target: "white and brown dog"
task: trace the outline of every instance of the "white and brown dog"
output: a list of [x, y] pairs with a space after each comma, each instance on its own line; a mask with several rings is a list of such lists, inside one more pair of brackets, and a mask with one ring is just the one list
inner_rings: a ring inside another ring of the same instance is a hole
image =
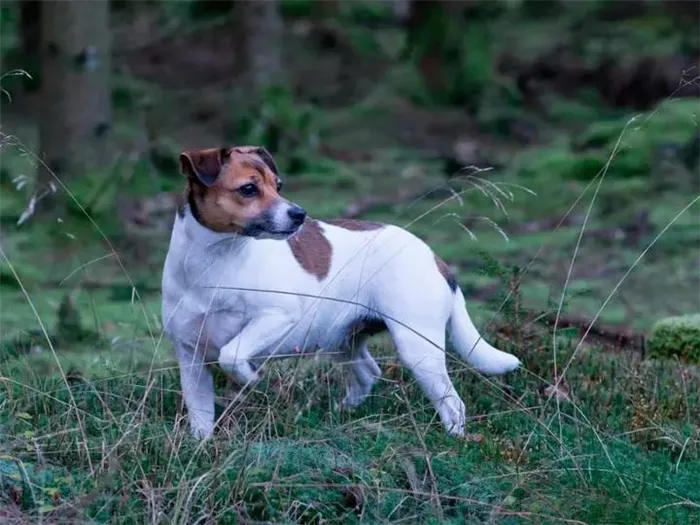
[[266, 359], [322, 351], [342, 358], [350, 382], [343, 405], [349, 408], [362, 404], [382, 372], [368, 351], [367, 338], [385, 329], [393, 338], [401, 363], [412, 371], [449, 433], [463, 435], [465, 428], [465, 408], [448, 375], [444, 348], [446, 328], [459, 355], [483, 374], [501, 374], [515, 369], [521, 364], [515, 356], [495, 349], [480, 337], [465, 308], [465, 300], [446, 264], [421, 240], [400, 227], [371, 222], [344, 220], [321, 221], [308, 218], [304, 209], [280, 196], [281, 182], [274, 160], [263, 147], [238, 147], [185, 152], [180, 157], [182, 172], [188, 177], [186, 196], [175, 220], [162, 280], [164, 327], [177, 352], [185, 402], [192, 431], [200, 438], [212, 435], [214, 424], [214, 386], [206, 361], [215, 361], [240, 385], [256, 382], [260, 366]]

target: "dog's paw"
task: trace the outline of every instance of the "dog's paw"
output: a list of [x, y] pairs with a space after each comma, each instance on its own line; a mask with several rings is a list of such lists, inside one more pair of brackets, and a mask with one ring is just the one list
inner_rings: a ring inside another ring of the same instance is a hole
[[207, 422], [198, 422], [190, 426], [190, 433], [193, 438], [197, 440], [201, 440], [205, 441], [210, 439], [213, 437], [214, 429], [214, 425]]
[[362, 405], [370, 394], [372, 388], [362, 388], [355, 385], [348, 388], [346, 395], [340, 403], [339, 406], [341, 410], [351, 411]]
[[250, 362], [239, 360], [232, 363], [223, 362], [219, 362], [219, 364], [222, 369], [237, 385], [241, 387], [254, 385], [259, 381], [260, 377], [255, 367]]

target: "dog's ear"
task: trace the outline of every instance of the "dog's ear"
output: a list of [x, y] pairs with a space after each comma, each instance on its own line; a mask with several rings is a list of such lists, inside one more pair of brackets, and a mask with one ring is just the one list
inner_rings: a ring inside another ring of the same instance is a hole
[[261, 159], [275, 175], [279, 176], [279, 172], [275, 162], [271, 154], [263, 147], [257, 147], [255, 151]]
[[228, 158], [231, 152], [230, 148], [214, 148], [197, 151], [188, 151], [181, 153], [179, 158], [181, 171], [189, 179], [200, 183], [207, 187], [212, 186], [215, 182], [219, 175], [223, 164]]

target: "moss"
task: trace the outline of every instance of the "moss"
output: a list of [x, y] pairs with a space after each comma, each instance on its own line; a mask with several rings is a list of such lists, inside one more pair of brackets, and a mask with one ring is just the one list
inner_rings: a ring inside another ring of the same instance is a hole
[[674, 317], [660, 320], [653, 326], [649, 344], [650, 355], [654, 357], [677, 357], [688, 362], [700, 363], [700, 313]]

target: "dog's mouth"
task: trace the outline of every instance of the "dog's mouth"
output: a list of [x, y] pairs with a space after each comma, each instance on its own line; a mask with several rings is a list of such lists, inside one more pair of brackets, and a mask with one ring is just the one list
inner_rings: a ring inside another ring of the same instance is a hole
[[296, 234], [301, 229], [301, 225], [285, 230], [272, 230], [267, 228], [262, 225], [253, 224], [244, 230], [244, 235], [257, 239], [262, 239], [285, 240]]
[[285, 240], [296, 234], [299, 228], [289, 230], [281, 231], [273, 231], [275, 232], [268, 231], [256, 238], [263, 238], [281, 240]]

